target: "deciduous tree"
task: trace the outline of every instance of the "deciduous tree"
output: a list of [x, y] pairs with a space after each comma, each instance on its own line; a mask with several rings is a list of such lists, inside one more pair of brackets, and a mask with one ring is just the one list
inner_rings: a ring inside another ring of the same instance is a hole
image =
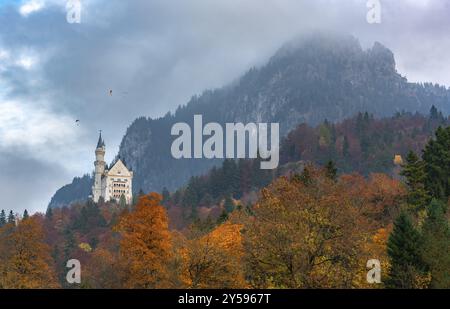
[[134, 210], [121, 217], [118, 224], [115, 229], [120, 233], [122, 238], [120, 242], [119, 261], [122, 273], [123, 287], [128, 288], [159, 288], [167, 286], [168, 274], [167, 263], [171, 255], [171, 242], [166, 211], [161, 204], [161, 196], [155, 192], [148, 195], [141, 196]]
[[34, 216], [20, 222], [17, 227], [10, 225], [5, 227], [6, 230], [0, 236], [0, 287], [7, 288], [53, 288], [58, 287], [57, 281], [53, 269], [53, 261], [49, 254], [50, 250], [48, 246], [44, 241], [44, 235], [42, 223], [42, 218]]

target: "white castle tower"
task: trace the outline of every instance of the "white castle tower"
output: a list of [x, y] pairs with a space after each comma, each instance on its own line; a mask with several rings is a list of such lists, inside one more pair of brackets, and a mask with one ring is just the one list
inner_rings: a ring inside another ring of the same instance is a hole
[[104, 173], [106, 164], [104, 160], [105, 152], [105, 145], [100, 131], [99, 139], [97, 145], [95, 152], [96, 161], [94, 163], [95, 167], [94, 176], [94, 185], [92, 191], [93, 198], [94, 202], [98, 202], [99, 199], [102, 195], [102, 180]]
[[94, 163], [95, 167], [94, 176], [94, 183], [92, 190], [93, 201], [98, 202], [101, 196], [106, 201], [114, 200], [119, 201], [123, 195], [128, 205], [132, 202], [132, 184], [133, 172], [129, 170], [120, 158], [116, 160], [112, 167], [108, 170], [104, 159], [105, 153], [105, 144], [100, 131], [99, 138], [95, 152], [96, 159]]

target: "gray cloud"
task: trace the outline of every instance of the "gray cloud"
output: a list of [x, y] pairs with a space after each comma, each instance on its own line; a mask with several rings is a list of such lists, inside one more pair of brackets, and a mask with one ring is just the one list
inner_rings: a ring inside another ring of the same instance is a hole
[[[34, 209], [45, 209], [49, 194], [65, 182], [92, 169], [92, 153], [98, 129], [103, 129], [108, 147], [108, 158], [112, 159], [127, 126], [138, 116], [159, 116], [187, 102], [191, 95], [228, 83], [253, 66], [262, 64], [284, 43], [294, 37], [317, 29], [338, 31], [355, 35], [366, 47], [378, 40], [393, 50], [397, 58], [399, 71], [410, 79], [418, 81], [432, 81], [450, 85], [450, 77], [445, 74], [450, 68], [449, 8], [447, 1], [411, 1], [382, 1], [382, 24], [370, 26], [366, 21], [366, 0], [275, 0], [262, 2], [258, 0], [192, 0], [186, 1], [164, 0], [84, 0], [81, 24], [69, 24], [65, 22], [64, 0], [43, 0], [47, 5], [24, 18], [15, 6], [0, 6], [0, 105], [8, 116], [0, 116], [0, 147], [1, 169], [0, 180], [8, 201], [13, 201], [16, 190], [28, 190]], [[38, 189], [13, 168], [18, 162], [24, 166], [35, 166], [43, 177]], [[30, 139], [11, 139], [18, 134], [30, 134]], [[81, 119], [81, 126], [74, 125], [75, 119]], [[109, 89], [113, 89], [113, 97], [108, 95]], [[15, 109], [15, 114], [8, 112], [11, 108]]]
[[63, 168], [57, 164], [47, 163], [31, 158], [2, 153], [0, 157], [0, 169], [2, 172], [0, 179], [0, 195], [2, 198], [0, 209], [13, 210], [21, 214], [26, 209], [30, 212], [45, 211], [45, 206], [42, 202], [50, 199], [54, 192], [54, 188], [63, 185], [70, 175], [66, 174]]

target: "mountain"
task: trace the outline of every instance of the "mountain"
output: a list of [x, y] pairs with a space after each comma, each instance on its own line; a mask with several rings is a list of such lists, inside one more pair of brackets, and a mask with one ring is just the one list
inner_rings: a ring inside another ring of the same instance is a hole
[[93, 182], [93, 178], [89, 175], [85, 175], [82, 177], [75, 177], [71, 184], [66, 185], [59, 189], [53, 196], [50, 202], [49, 207], [54, 208], [63, 207], [75, 202], [80, 202], [86, 200], [91, 193]]
[[332, 161], [339, 174], [357, 173], [368, 177], [372, 173], [382, 173], [397, 178], [400, 170], [399, 163], [405, 159], [410, 150], [420, 154], [439, 126], [446, 127], [450, 125], [450, 116], [447, 120], [437, 110], [433, 109], [428, 117], [419, 114], [399, 113], [392, 117], [377, 119], [366, 113], [360, 113], [356, 116], [337, 123], [324, 122], [314, 127], [303, 124], [290, 131], [280, 145], [280, 166], [274, 170], [261, 170], [257, 159], [224, 160], [221, 167], [211, 169], [208, 173], [193, 177], [185, 185], [169, 195], [165, 192], [164, 204], [167, 208], [172, 225], [180, 229], [192, 223], [192, 220], [198, 218], [205, 219], [209, 216], [215, 219], [223, 212], [222, 203], [228, 198], [239, 200], [245, 205], [254, 203], [258, 191], [281, 176], [301, 173], [304, 166], [309, 163], [324, 167]]
[[[317, 34], [306, 38], [299, 39], [284, 45], [263, 67], [251, 69], [238, 80], [220, 89], [208, 90], [199, 96], [195, 96], [185, 105], [178, 108], [176, 112], [156, 119], [142, 117], [135, 120], [127, 130], [121, 143], [118, 155], [126, 160], [128, 166], [135, 170], [134, 189], [148, 191], [154, 190], [160, 191], [165, 187], [172, 190], [186, 183], [191, 176], [202, 174], [213, 166], [220, 164], [221, 160], [194, 159], [190, 160], [176, 160], [172, 158], [170, 148], [174, 137], [169, 134], [173, 124], [179, 122], [193, 123], [193, 115], [202, 114], [204, 123], [211, 122], [276, 122], [280, 123], [280, 133], [284, 136], [292, 129], [302, 123], [317, 125], [326, 119], [332, 123], [349, 118], [360, 112], [367, 112], [377, 117], [391, 116], [397, 112], [416, 112], [427, 114], [433, 104], [447, 116], [450, 112], [450, 90], [438, 85], [410, 83], [396, 71], [394, 55], [391, 51], [379, 43], [375, 43], [372, 48], [365, 51], [354, 37], [346, 36]], [[55, 196], [53, 206], [62, 203]]]

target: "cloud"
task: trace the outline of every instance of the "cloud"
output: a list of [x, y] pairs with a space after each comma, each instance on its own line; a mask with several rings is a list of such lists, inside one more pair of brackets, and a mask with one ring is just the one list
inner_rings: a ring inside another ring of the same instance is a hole
[[44, 2], [39, 0], [31, 0], [26, 2], [19, 7], [19, 11], [22, 16], [26, 17], [31, 14], [41, 10], [44, 8]]
[[2, 196], [2, 202], [0, 209], [12, 210], [21, 214], [26, 209], [32, 213], [39, 211], [45, 213], [46, 205], [42, 201], [49, 201], [54, 192], [54, 187], [62, 186], [70, 175], [63, 167], [57, 163], [52, 163], [44, 162], [31, 158], [24, 158], [13, 153], [9, 154], [0, 153], [0, 169], [2, 172], [2, 177], [0, 177], [0, 196]]
[[[178, 1], [156, 0], [82, 0], [81, 24], [70, 24], [66, 22], [65, 0], [25, 1], [18, 6], [0, 6], [0, 109], [0, 153], [5, 166], [8, 159], [12, 166], [18, 162], [31, 162], [39, 168], [44, 183], [48, 183], [49, 191], [54, 191], [65, 182], [92, 169], [92, 155], [99, 129], [103, 129], [107, 144], [107, 159], [112, 160], [127, 126], [138, 116], [157, 117], [187, 102], [191, 96], [209, 88], [219, 87], [232, 81], [253, 66], [261, 65], [283, 44], [294, 37], [316, 30], [330, 30], [353, 34], [367, 47], [377, 40], [392, 49], [396, 56], [399, 71], [413, 81], [430, 81], [450, 85], [450, 78], [447, 73], [450, 69], [449, 2], [444, 0], [416, 2], [412, 0], [382, 1], [382, 22], [379, 26], [366, 23], [366, 0], [339, 1], [335, 0], [268, 0], [262, 4], [260, 0], [192, 0]], [[13, 192], [23, 179], [10, 169], [0, 175], [0, 180]], [[59, 168], [64, 182], [52, 182]], [[49, 199], [39, 196], [40, 207], [44, 210]], [[81, 120], [80, 126], [74, 127], [75, 118]], [[108, 95], [109, 89], [113, 89], [113, 97]], [[22, 190], [30, 184], [23, 182]]]
[[77, 135], [75, 125], [74, 127], [75, 119], [65, 115], [58, 116], [46, 110], [45, 107], [24, 105], [17, 102], [10, 101], [0, 102], [0, 148], [7, 149], [13, 147], [25, 147], [35, 149], [45, 147], [50, 144], [56, 147], [63, 147], [67, 142], [74, 141]]

